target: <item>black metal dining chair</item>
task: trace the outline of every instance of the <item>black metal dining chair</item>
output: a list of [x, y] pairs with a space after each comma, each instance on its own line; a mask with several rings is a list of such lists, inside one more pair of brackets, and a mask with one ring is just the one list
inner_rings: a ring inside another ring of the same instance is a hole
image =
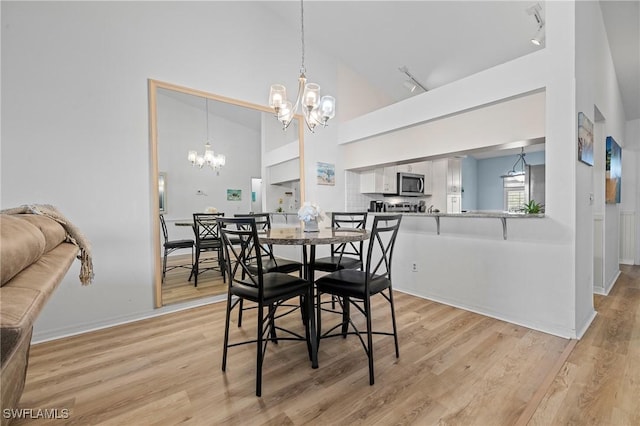
[[[256, 343], [256, 396], [261, 396], [262, 388], [262, 366], [269, 341], [279, 342], [289, 340], [306, 341], [309, 356], [311, 360], [311, 345], [309, 323], [305, 322], [305, 337], [291, 330], [276, 326], [274, 320], [292, 312], [289, 300], [296, 298], [307, 305], [306, 310], [312, 309], [313, 297], [310, 283], [302, 278], [280, 272], [266, 272], [263, 266], [263, 247], [259, 242], [258, 231], [255, 219], [250, 217], [222, 218], [217, 219], [225, 253], [224, 257], [228, 280], [228, 291], [222, 365], [222, 371], [226, 370], [228, 348], [236, 346]], [[255, 339], [229, 343], [229, 334], [231, 312], [244, 300], [248, 300], [257, 304], [257, 331]], [[274, 329], [284, 332], [285, 337], [267, 336]], [[278, 316], [277, 309], [287, 305], [286, 311]], [[239, 244], [231, 242], [240, 240]]]
[[[221, 272], [223, 278], [223, 282], [226, 281], [224, 265], [222, 244], [216, 219], [224, 216], [224, 213], [193, 213], [193, 228], [195, 236], [195, 260], [191, 275], [188, 279], [194, 278], [194, 287], [198, 285], [198, 276], [202, 273], [208, 270], [217, 270]], [[203, 259], [201, 262], [201, 254], [208, 252], [216, 252], [218, 258], [214, 259]], [[215, 266], [210, 266], [200, 267], [201, 263], [205, 265], [208, 263], [215, 262]]]
[[[402, 215], [391, 215], [387, 216], [375, 216], [368, 247], [364, 270], [342, 269], [324, 276], [316, 280], [317, 298], [317, 321], [318, 339], [340, 336], [345, 338], [349, 335], [357, 335], [368, 357], [370, 386], [374, 384], [373, 335], [388, 335], [394, 338], [396, 358], [399, 358], [399, 351], [393, 299], [391, 271], [392, 257], [396, 239]], [[372, 330], [371, 296], [380, 294], [390, 305], [392, 332]], [[331, 311], [322, 307], [321, 300], [322, 294], [330, 294], [339, 298], [342, 311], [337, 313], [341, 315], [342, 320], [322, 335], [321, 324], [322, 312]], [[366, 343], [351, 317], [351, 305], [365, 317], [366, 327]], [[353, 331], [348, 331], [349, 325]], [[339, 327], [341, 332], [335, 332]]]
[[[192, 270], [194, 262], [194, 240], [190, 239], [169, 240], [167, 226], [163, 215], [159, 214], [164, 241], [163, 246], [164, 251], [163, 258], [162, 283], [164, 283], [166, 272], [178, 268], [187, 268]], [[191, 264], [181, 264], [167, 267], [167, 261], [168, 255], [179, 249], [191, 249]]]
[[[343, 269], [361, 269], [363, 264], [363, 241], [337, 244], [331, 244], [330, 249], [330, 256], [320, 258], [316, 259], [313, 265], [314, 271], [333, 272]], [[332, 212], [331, 221], [332, 228], [337, 229], [366, 229], [367, 212]], [[335, 309], [336, 298], [334, 295], [331, 299], [332, 308]]]
[[[267, 245], [263, 245], [262, 249], [263, 260], [262, 258], [263, 267], [266, 272], [275, 272], [290, 273], [297, 272], [301, 277], [303, 273], [303, 263], [293, 260], [276, 257], [273, 252], [273, 246], [269, 244]], [[250, 217], [255, 219], [256, 225], [259, 232], [270, 230], [271, 228], [270, 213], [251, 213], [249, 214], [236, 214], [235, 217]]]
[[[271, 272], [292, 273], [297, 272], [299, 277], [303, 277], [303, 264], [297, 261], [276, 257], [273, 253], [273, 245], [266, 244], [261, 246], [262, 264], [263, 272]], [[263, 232], [271, 229], [270, 213], [250, 213], [248, 214], [235, 214], [234, 217], [245, 217], [254, 218], [258, 232]], [[242, 326], [242, 315], [245, 308], [241, 300], [238, 315], [238, 327]], [[250, 260], [247, 265], [248, 268], [255, 270], [256, 265], [254, 260]]]

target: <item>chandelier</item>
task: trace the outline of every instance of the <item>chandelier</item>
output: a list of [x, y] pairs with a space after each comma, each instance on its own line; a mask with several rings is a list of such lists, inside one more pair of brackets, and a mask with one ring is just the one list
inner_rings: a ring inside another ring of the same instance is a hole
[[191, 162], [192, 166], [197, 166], [202, 169], [206, 165], [217, 171], [226, 164], [226, 157], [222, 154], [215, 154], [208, 139], [209, 137], [209, 121], [208, 102], [208, 98], [205, 98], [206, 108], [205, 106], [206, 114], [206, 141], [203, 155], [198, 154], [197, 150], [188, 150], [188, 161]]
[[305, 43], [304, 42], [304, 21], [303, 0], [301, 0], [301, 62], [300, 75], [298, 81], [298, 94], [294, 105], [287, 98], [286, 89], [284, 85], [280, 84], [273, 84], [270, 89], [269, 104], [274, 110], [277, 118], [283, 125], [283, 129], [286, 130], [291, 122], [299, 107], [301, 107], [305, 122], [310, 131], [313, 132], [315, 127], [319, 124], [323, 126], [327, 126], [327, 121], [335, 116], [335, 98], [331, 96], [327, 95], [320, 97], [320, 85], [313, 83], [307, 83], [306, 72], [304, 64]]

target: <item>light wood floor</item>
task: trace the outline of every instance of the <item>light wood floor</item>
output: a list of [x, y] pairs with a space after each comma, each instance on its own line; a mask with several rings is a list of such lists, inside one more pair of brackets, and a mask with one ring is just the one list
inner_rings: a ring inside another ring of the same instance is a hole
[[[227, 285], [223, 282], [221, 272], [214, 270], [205, 271], [198, 276], [198, 286], [195, 288], [193, 280], [189, 281], [190, 270], [186, 268], [178, 268], [167, 271], [162, 288], [162, 301], [163, 305], [171, 304], [227, 293]], [[191, 265], [191, 254], [183, 255], [169, 256], [167, 264], [169, 267], [177, 265]], [[204, 253], [201, 257], [206, 258], [216, 257], [209, 253]]]
[[[640, 417], [640, 267], [623, 267], [621, 277], [609, 296], [596, 298], [599, 315], [585, 337], [578, 343], [396, 292], [396, 309], [400, 341], [400, 359], [395, 359], [392, 338], [381, 336], [375, 340], [376, 385], [369, 387], [366, 357], [356, 337], [322, 341], [319, 355], [320, 369], [311, 369], [303, 342], [285, 342], [269, 346], [264, 365], [263, 398], [255, 397], [255, 346], [231, 347], [226, 374], [220, 371], [225, 304], [220, 303], [33, 346], [25, 391], [20, 403], [21, 408], [69, 408], [71, 417], [66, 421], [28, 420], [14, 421], [15, 425], [30, 424], [116, 425], [317, 424], [513, 425], [518, 424], [545, 425], [639, 425]], [[232, 323], [232, 339], [254, 335], [255, 323], [251, 314], [246, 314], [241, 330]], [[378, 301], [374, 306], [374, 324], [384, 328], [389, 321], [387, 307]], [[302, 330], [299, 315], [281, 319], [281, 324]]]

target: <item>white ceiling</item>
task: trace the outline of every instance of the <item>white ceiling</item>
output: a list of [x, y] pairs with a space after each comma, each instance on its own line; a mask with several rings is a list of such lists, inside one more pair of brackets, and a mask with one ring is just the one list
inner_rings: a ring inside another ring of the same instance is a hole
[[[388, 97], [391, 104], [413, 95], [402, 85], [406, 78], [397, 68], [404, 66], [429, 90], [541, 49], [529, 42], [537, 29], [536, 19], [525, 11], [537, 1], [308, 1], [304, 2], [307, 65], [316, 48], [340, 59]], [[602, 8], [609, 39], [613, 43], [612, 54], [620, 83], [627, 119], [640, 118], [640, 74], [638, 36], [640, 17], [638, 10], [639, 1], [604, 1]], [[300, 3], [296, 1], [260, 2], [279, 16], [294, 30], [300, 31]], [[313, 70], [308, 68], [308, 77], [313, 80]], [[543, 11], [544, 18], [544, 2], [540, 1]]]
[[602, 11], [615, 69], [621, 93], [627, 120], [640, 119], [640, 1], [625, 1], [599, 0]]

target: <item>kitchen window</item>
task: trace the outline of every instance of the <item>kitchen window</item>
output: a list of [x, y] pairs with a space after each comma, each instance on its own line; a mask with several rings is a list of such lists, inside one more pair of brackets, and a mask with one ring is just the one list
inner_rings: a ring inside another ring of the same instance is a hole
[[503, 178], [504, 196], [504, 211], [514, 212], [521, 211], [526, 201], [524, 175], [517, 175]]

